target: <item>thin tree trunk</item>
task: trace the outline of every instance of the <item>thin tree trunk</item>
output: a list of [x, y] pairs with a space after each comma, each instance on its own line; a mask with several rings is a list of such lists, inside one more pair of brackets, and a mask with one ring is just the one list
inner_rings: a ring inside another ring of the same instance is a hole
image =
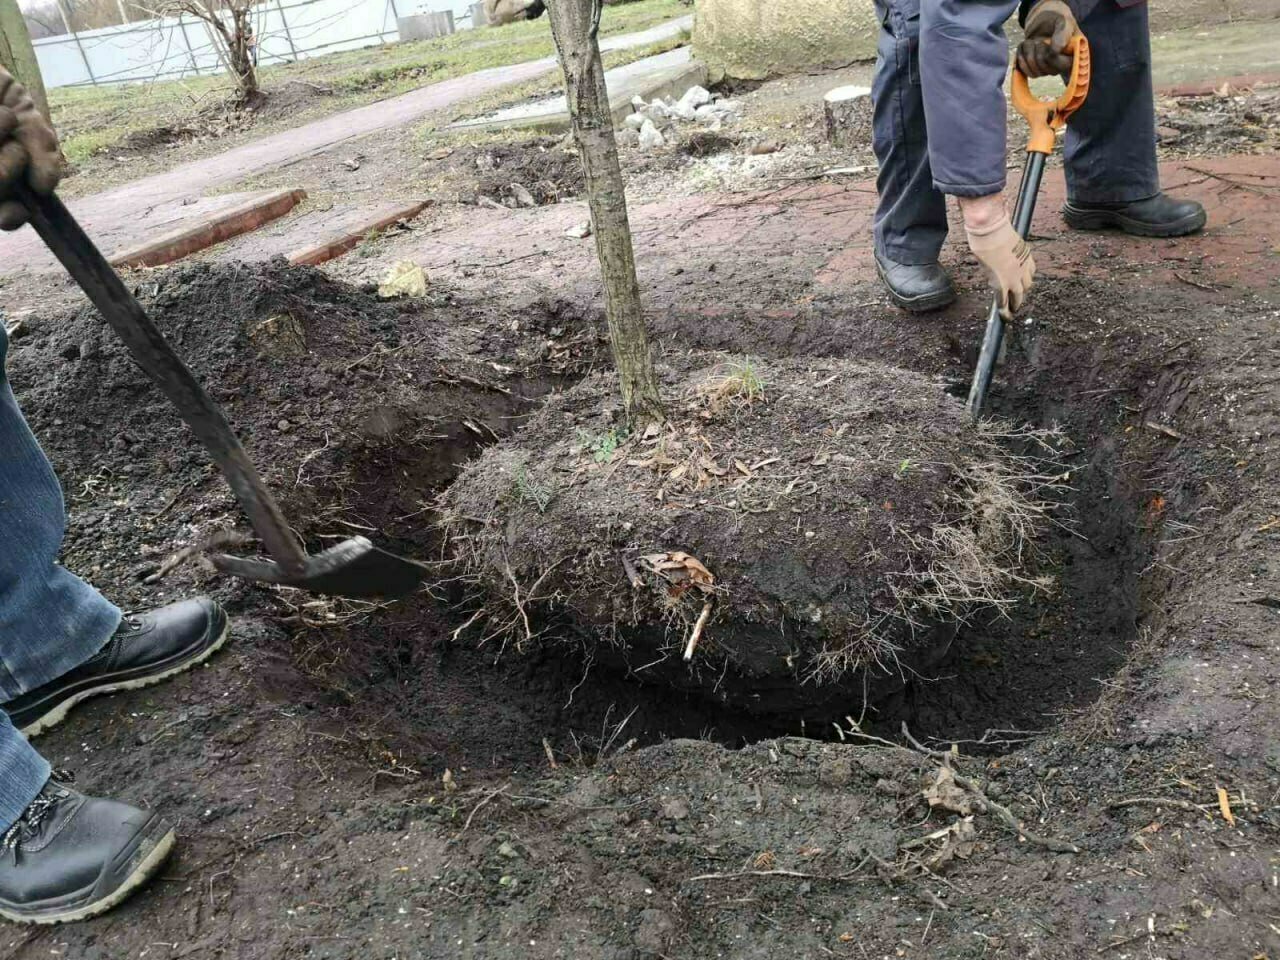
[[41, 73], [27, 27], [16, 0], [0, 0], [0, 64], [22, 83], [45, 118], [49, 118], [47, 99]]
[[625, 414], [630, 428], [666, 420], [642, 309], [622, 175], [597, 36], [602, 0], [548, 0], [547, 8], [566, 83], [572, 127], [584, 169], [594, 235], [602, 274], [611, 346], [618, 371]]
[[230, 13], [233, 27], [227, 39], [229, 58], [243, 97], [249, 101], [255, 100], [259, 92], [259, 86], [249, 42], [251, 32], [250, 21], [252, 10], [238, 5], [232, 5]]

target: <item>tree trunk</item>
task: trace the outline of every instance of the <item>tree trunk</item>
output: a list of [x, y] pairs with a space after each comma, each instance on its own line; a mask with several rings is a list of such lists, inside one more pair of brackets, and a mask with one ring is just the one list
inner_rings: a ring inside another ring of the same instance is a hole
[[260, 91], [256, 70], [254, 51], [251, 46], [257, 41], [253, 39], [253, 33], [250, 20], [253, 14], [252, 8], [233, 4], [230, 9], [232, 27], [228, 43], [228, 57], [231, 68], [236, 77], [241, 95], [247, 101], [255, 101]]
[[584, 169], [597, 252], [601, 268], [612, 351], [620, 380], [622, 398], [628, 427], [633, 429], [666, 419], [642, 310], [624, 187], [597, 37], [601, 0], [548, 0], [547, 7], [566, 82], [567, 96], [574, 135]]
[[872, 140], [873, 107], [870, 88], [851, 86], [844, 86], [829, 91], [824, 97], [824, 111], [827, 140], [834, 145], [845, 147], [869, 147]]
[[49, 118], [47, 98], [39, 66], [26, 25], [16, 0], [0, 0], [0, 64], [22, 83], [45, 118]]

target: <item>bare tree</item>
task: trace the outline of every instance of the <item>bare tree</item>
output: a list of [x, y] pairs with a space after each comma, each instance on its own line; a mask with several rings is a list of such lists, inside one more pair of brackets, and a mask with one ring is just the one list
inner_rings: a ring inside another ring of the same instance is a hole
[[209, 25], [221, 58], [235, 78], [240, 96], [247, 101], [257, 100], [261, 93], [257, 73], [256, 35], [253, 26], [255, 0], [163, 0], [158, 6], [144, 9], [156, 16], [193, 16]]
[[618, 373], [628, 426], [634, 428], [666, 420], [642, 309], [623, 181], [597, 36], [603, 0], [546, 0], [552, 29], [565, 77], [573, 131], [585, 173], [589, 205], [603, 281], [611, 346]]
[[27, 88], [29, 94], [43, 115], [49, 117], [47, 99], [40, 69], [25, 22], [16, 0], [0, 0], [0, 64]]

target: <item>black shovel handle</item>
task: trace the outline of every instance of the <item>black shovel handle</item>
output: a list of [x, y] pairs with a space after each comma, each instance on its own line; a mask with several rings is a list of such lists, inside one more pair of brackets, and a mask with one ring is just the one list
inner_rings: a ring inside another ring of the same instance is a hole
[[33, 228], [125, 344], [137, 365], [149, 376], [172, 403], [217, 464], [270, 555], [282, 567], [291, 572], [302, 572], [308, 559], [296, 541], [280, 509], [226, 419], [117, 274], [57, 196], [37, 194], [22, 183], [11, 186], [10, 194], [27, 208]]

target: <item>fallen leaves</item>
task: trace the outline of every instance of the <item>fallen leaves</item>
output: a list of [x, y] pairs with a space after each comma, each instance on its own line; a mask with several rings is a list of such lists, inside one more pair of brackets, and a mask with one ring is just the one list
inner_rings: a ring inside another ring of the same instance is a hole
[[641, 564], [652, 573], [665, 582], [668, 595], [674, 600], [680, 599], [689, 589], [695, 589], [707, 595], [713, 595], [715, 591], [715, 577], [698, 559], [684, 552], [677, 551], [641, 556]]
[[677, 551], [647, 555], [640, 558], [641, 565], [662, 582], [671, 601], [677, 604], [691, 590], [701, 594], [705, 599], [684, 648], [683, 658], [686, 662], [691, 661], [712, 611], [716, 589], [714, 575], [696, 558], [684, 552]]
[[944, 766], [937, 769], [932, 782], [925, 787], [923, 794], [931, 809], [940, 807], [945, 810], [967, 816], [973, 813], [972, 796], [956, 783], [954, 774], [950, 767]]

